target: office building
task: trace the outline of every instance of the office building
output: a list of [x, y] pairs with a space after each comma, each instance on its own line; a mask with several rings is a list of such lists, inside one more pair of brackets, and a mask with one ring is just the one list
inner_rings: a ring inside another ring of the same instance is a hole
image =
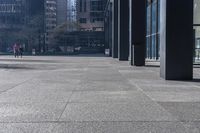
[[44, 4], [45, 10], [45, 22], [44, 20], [45, 28], [45, 41], [46, 49], [48, 49], [49, 41], [49, 36], [52, 31], [57, 25], [57, 0], [45, 0], [45, 6]]
[[148, 0], [144, 1], [138, 0], [107, 0], [107, 4], [105, 12], [105, 24], [107, 28], [105, 33], [106, 39], [106, 44], [110, 51], [110, 56], [117, 58], [122, 61], [125, 60], [130, 60], [131, 65], [140, 66], [144, 66], [146, 61], [147, 60], [151, 60], [160, 61], [160, 76], [165, 79], [170, 80], [178, 79], [179, 80], [189, 80], [193, 78], [193, 64], [198, 63], [200, 46], [200, 32], [199, 28], [200, 24], [199, 18], [200, 10], [200, 1], [198, 0]]
[[49, 38], [51, 33], [56, 27], [60, 25], [65, 24], [67, 23], [67, 27], [68, 26], [66, 30], [77, 30], [73, 28], [70, 23], [76, 21], [76, 1], [72, 0], [46, 0], [45, 3], [45, 26], [46, 42], [45, 42], [47, 49], [50, 42]]
[[57, 9], [56, 7], [57, 11], [57, 25], [61, 24], [66, 22], [67, 18], [67, 0], [57, 0]]
[[0, 0], [0, 29], [20, 29], [25, 23], [26, 17], [25, 19], [26, 10], [25, 6], [26, 4], [24, 0]]
[[104, 9], [106, 4], [106, 0], [77, 0], [77, 20], [78, 20], [80, 25], [81, 31], [104, 31]]

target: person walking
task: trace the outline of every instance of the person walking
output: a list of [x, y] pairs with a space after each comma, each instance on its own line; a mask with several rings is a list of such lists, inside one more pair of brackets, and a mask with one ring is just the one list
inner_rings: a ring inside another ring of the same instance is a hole
[[19, 47], [19, 54], [21, 57], [22, 59], [23, 53], [23, 46], [21, 44]]
[[13, 46], [13, 51], [15, 59], [17, 56], [17, 45], [16, 42]]

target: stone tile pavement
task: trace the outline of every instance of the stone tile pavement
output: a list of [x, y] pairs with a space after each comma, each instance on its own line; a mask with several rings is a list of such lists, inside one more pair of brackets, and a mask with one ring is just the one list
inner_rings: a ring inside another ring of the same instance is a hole
[[128, 62], [122, 62], [106, 57], [55, 57], [51, 56], [47, 57], [34, 57], [28, 56], [21, 59], [15, 59], [10, 56], [0, 56], [0, 133], [200, 133], [200, 82], [198, 82], [200, 78], [200, 69], [198, 66], [194, 68], [194, 75], [196, 80], [192, 81], [165, 81], [159, 77], [159, 67], [152, 66], [152, 63], [146, 67], [133, 67], [129, 66]]

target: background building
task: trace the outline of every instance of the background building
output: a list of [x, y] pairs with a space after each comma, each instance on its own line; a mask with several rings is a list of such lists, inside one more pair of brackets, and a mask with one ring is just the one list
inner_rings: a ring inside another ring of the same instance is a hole
[[[77, 17], [77, 8], [76, 3], [77, 5], [77, 0], [67, 0], [67, 18], [68, 28], [67, 26], [68, 31], [77, 31], [79, 27], [78, 28]], [[70, 25], [74, 25], [75, 26], [70, 26]]]
[[41, 39], [38, 38], [41, 38], [37, 36], [39, 36], [43, 33], [44, 29], [44, 19], [43, 21], [44, 15], [44, 1], [42, 0], [0, 0], [0, 51], [7, 52], [11, 51], [12, 48], [11, 48], [14, 43], [20, 43], [24, 44], [26, 51], [31, 50], [33, 44], [35, 45], [39, 43]]
[[107, 1], [105, 0], [77, 0], [77, 18], [79, 22], [81, 31], [104, 31], [104, 12], [105, 6]]
[[14, 43], [18, 43], [23, 44], [25, 51], [31, 51], [32, 48], [37, 48], [39, 49], [43, 43], [44, 23], [44, 0], [0, 0], [0, 51], [3, 52], [12, 52], [12, 46]]
[[45, 20], [46, 42], [47, 50], [49, 46], [49, 51], [60, 51], [65, 52], [65, 51], [69, 46], [71, 50], [72, 48], [73, 47], [81, 47], [81, 51], [90, 53], [92, 51], [99, 51], [103, 52], [104, 44], [104, 14], [105, 4], [106, 6], [105, 0], [46, 0], [45, 11], [45, 16], [46, 16]]
[[25, 16], [26, 10], [25, 11], [26, 2], [23, 0], [0, 0], [0, 29], [20, 29], [25, 23], [25, 18], [26, 20]]
[[25, 7], [25, 2], [22, 0], [0, 0], [0, 51], [6, 51], [9, 46], [9, 43], [12, 43], [8, 41], [9, 37], [7, 36], [12, 35], [8, 33], [10, 32], [19, 31], [25, 23], [25, 12], [26, 14]]
[[[48, 49], [48, 45], [49, 46], [51, 42], [52, 43], [51, 37], [52, 33], [57, 29], [55, 29], [56, 27], [59, 28], [61, 26], [63, 26], [67, 32], [70, 28], [75, 29], [69, 24], [72, 23], [72, 20], [75, 21], [75, 5], [76, 1], [74, 0], [46, 0], [45, 3], [45, 28], [46, 40], [45, 38], [46, 49]], [[72, 17], [73, 15], [73, 19]], [[66, 26], [68, 27], [65, 27]]]
[[45, 6], [44, 4], [45, 10], [45, 22], [44, 20], [45, 26], [45, 44], [46, 48], [44, 49], [48, 49], [49, 41], [49, 36], [54, 28], [57, 26], [57, 0], [45, 0]]
[[79, 32], [77, 32], [78, 36], [78, 43], [81, 48], [81, 52], [84, 53], [99, 53], [99, 52], [103, 53], [104, 51], [105, 46], [104, 29], [104, 12], [107, 0], [76, 0], [76, 11], [77, 17], [76, 15], [78, 26]]
[[57, 9], [56, 7], [57, 11], [57, 25], [59, 25], [66, 22], [67, 18], [67, 3], [68, 5], [67, 0], [57, 0]]

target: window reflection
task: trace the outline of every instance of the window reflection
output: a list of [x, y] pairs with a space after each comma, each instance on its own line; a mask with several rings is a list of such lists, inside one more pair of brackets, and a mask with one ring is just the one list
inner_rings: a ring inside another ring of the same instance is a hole
[[[159, 32], [160, 30], [160, 0], [147, 0], [147, 20], [146, 43], [146, 58], [149, 59], [158, 60], [160, 56], [160, 44], [159, 40], [160, 36]], [[200, 0], [194, 0], [194, 20], [195, 46], [195, 54], [194, 52], [195, 61], [196, 63], [200, 63]]]
[[195, 60], [194, 59], [195, 63], [200, 63], [200, 0], [194, 0], [194, 29], [195, 33], [194, 31], [195, 35], [195, 52], [194, 56]]
[[147, 45], [146, 53], [147, 51], [146, 57], [147, 55], [147, 59], [151, 59], [158, 60], [159, 58], [159, 53], [160, 49], [159, 51], [160, 46], [158, 45], [160, 45], [159, 40], [159, 17], [160, 19], [159, 14], [159, 0], [147, 0], [147, 35], [146, 37], [147, 41], [146, 45]]

